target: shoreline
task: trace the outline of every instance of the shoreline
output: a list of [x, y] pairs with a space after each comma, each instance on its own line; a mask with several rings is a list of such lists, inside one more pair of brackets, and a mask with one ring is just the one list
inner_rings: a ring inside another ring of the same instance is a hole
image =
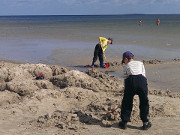
[[[9, 41], [3, 41], [0, 47], [1, 48], [2, 48], [0, 52], [0, 58], [9, 59], [15, 61], [19, 61], [33, 63], [39, 63], [39, 62], [47, 64], [53, 64], [69, 66], [77, 65], [82, 64], [86, 64], [91, 63], [93, 56], [94, 49], [96, 42], [96, 41], [87, 42], [73, 41], [53, 39], [34, 39], [33, 41], [25, 38], [20, 44], [19, 41], [20, 39]], [[127, 51], [127, 50], [131, 51], [135, 55], [137, 59], [145, 60], [156, 59], [160, 60], [169, 61], [176, 58], [180, 59], [179, 53], [180, 49], [175, 47], [175, 49], [173, 45], [168, 46], [164, 45], [165, 46], [157, 45], [159, 46], [147, 45], [145, 42], [144, 45], [136, 45], [136, 44], [132, 42], [132, 44], [126, 44], [128, 45], [121, 43], [119, 44], [115, 42], [113, 45], [108, 47], [106, 55], [108, 61], [117, 61], [121, 59], [123, 52]]]

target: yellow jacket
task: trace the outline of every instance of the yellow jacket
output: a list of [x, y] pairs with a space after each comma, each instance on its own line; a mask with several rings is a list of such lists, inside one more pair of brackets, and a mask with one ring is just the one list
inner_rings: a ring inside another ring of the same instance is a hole
[[107, 48], [108, 46], [108, 39], [107, 39], [103, 37], [99, 37], [99, 43], [101, 46], [104, 53]]

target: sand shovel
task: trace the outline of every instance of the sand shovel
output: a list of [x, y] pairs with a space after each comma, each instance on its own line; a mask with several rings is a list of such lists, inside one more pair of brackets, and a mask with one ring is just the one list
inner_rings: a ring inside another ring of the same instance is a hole
[[115, 115], [117, 115], [117, 114], [116, 110], [122, 106], [118, 105], [115, 109], [112, 109], [108, 111], [106, 111], [107, 114], [111, 114], [111, 113]]
[[110, 65], [109, 62], [108, 63], [105, 55], [104, 53], [105, 62], [104, 66], [106, 67], [104, 68], [109, 68]]
[[107, 114], [111, 114], [111, 113], [115, 115], [117, 114], [116, 110], [118, 109], [111, 109], [110, 111], [106, 111]]

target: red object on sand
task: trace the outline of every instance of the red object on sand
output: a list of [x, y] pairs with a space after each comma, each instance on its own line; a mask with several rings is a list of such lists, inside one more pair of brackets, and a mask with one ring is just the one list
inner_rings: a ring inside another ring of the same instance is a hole
[[111, 109], [113, 110], [107, 111], [105, 112], [108, 114], [112, 113], [113, 114], [117, 114], [116, 110], [115, 109]]
[[104, 64], [105, 68], [109, 68], [110, 64], [109, 66], [109, 63], [105, 63], [105, 66]]
[[41, 73], [37, 76], [41, 77], [44, 77], [44, 74]]
[[44, 76], [45, 75], [41, 73], [37, 75], [39, 76], [36, 77], [36, 80], [41, 80], [45, 78]]

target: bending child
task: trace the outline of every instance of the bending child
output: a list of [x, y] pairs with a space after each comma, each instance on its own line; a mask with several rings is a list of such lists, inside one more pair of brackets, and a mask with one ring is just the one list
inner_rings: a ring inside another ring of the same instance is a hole
[[96, 46], [94, 51], [94, 55], [91, 67], [94, 68], [94, 65], [97, 60], [98, 56], [99, 57], [100, 65], [101, 68], [105, 68], [104, 65], [104, 53], [107, 48], [108, 44], [112, 44], [113, 41], [112, 38], [109, 38], [107, 39], [103, 37], [99, 37], [99, 42]]
[[127, 128], [127, 122], [129, 122], [133, 105], [133, 99], [134, 95], [138, 95], [140, 100], [140, 107], [139, 105], [140, 111], [140, 117], [143, 123], [142, 130], [146, 130], [150, 128], [151, 126], [151, 122], [149, 122], [149, 108], [148, 91], [147, 82], [144, 65], [142, 62], [134, 60], [134, 55], [129, 51], [128, 51], [123, 54], [123, 58], [122, 63], [126, 64], [125, 65], [124, 70], [124, 78], [125, 80], [124, 85], [125, 83], [124, 96], [122, 101], [121, 112], [121, 117], [122, 121], [120, 122], [119, 123], [120, 128], [125, 129]]

